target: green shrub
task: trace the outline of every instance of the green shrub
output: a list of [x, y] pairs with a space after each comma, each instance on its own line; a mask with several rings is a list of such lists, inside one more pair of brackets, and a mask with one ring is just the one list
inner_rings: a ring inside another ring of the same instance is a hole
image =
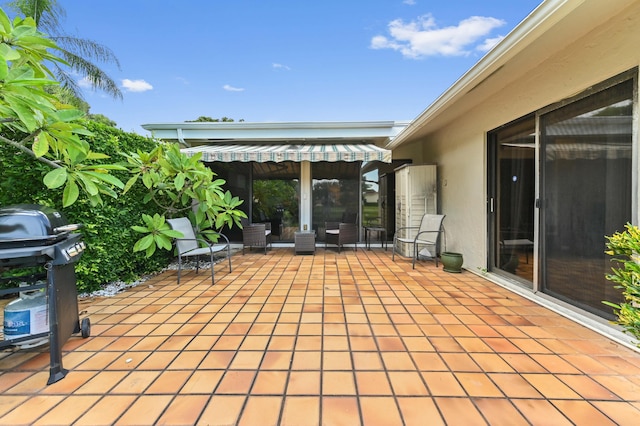
[[[132, 189], [115, 200], [107, 197], [103, 205], [92, 206], [86, 199], [80, 199], [74, 204], [68, 207], [62, 208], [60, 191], [50, 190], [42, 183], [43, 176], [51, 169], [25, 154], [15, 152], [5, 147], [0, 152], [0, 206], [23, 203], [44, 204], [55, 208], [63, 212], [70, 223], [81, 223], [85, 226], [80, 230], [88, 247], [75, 267], [79, 292], [90, 292], [99, 289], [103, 284], [119, 280], [127, 282], [135, 280], [142, 275], [160, 270], [169, 263], [173, 253], [166, 251], [158, 251], [151, 258], [146, 258], [143, 253], [133, 253], [133, 246], [139, 235], [131, 230], [131, 226], [139, 224], [143, 213], [152, 215], [161, 211], [151, 203], [143, 204], [146, 189], [142, 187]], [[144, 151], [153, 149], [155, 144], [154, 140], [132, 133], [128, 133], [101, 123], [87, 121], [87, 128], [95, 134], [88, 139], [93, 151], [105, 153], [110, 156], [109, 162], [125, 162], [121, 153], [134, 152], [139, 149]], [[113, 174], [125, 182], [128, 178], [127, 172], [114, 171]]]
[[[614, 256], [612, 260], [620, 263], [621, 267], [612, 269], [612, 273], [606, 275], [607, 279], [617, 284], [615, 288], [622, 289], [624, 301], [619, 304], [603, 301], [605, 305], [612, 307], [618, 319], [615, 323], [622, 326], [626, 333], [633, 335], [636, 339], [640, 340], [640, 263], [640, 228], [627, 223], [625, 232], [618, 232], [607, 238], [607, 254]], [[640, 342], [636, 346], [640, 347]]]

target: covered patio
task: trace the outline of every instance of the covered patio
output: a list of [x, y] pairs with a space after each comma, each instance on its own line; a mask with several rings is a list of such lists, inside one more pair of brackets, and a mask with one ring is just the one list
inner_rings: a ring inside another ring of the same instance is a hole
[[472, 273], [450, 274], [428, 261], [411, 268], [410, 259], [391, 260], [391, 252], [380, 249], [351, 251], [318, 250], [314, 256], [295, 256], [288, 246], [267, 253], [234, 254], [232, 274], [221, 264], [216, 265], [216, 283], [213, 287], [207, 272], [183, 274], [181, 286], [176, 285], [176, 271], [167, 271], [114, 297], [82, 302], [93, 325], [91, 338], [72, 337], [64, 347], [63, 365], [70, 370], [65, 378], [47, 387], [49, 357], [46, 349], [0, 353], [0, 424], [78, 425], [125, 424], [293, 425], [532, 424], [635, 424], [640, 415], [640, 354]]

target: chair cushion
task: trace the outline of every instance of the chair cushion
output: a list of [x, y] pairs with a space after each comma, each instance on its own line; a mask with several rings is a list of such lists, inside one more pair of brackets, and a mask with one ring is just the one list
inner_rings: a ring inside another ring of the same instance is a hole
[[412, 243], [414, 242], [414, 238], [411, 238], [397, 237], [396, 240], [405, 243]]
[[[202, 248], [197, 248], [183, 253], [180, 255], [185, 256], [196, 256], [210, 254], [211, 251], [210, 251], [209, 247], [200, 247]], [[214, 252], [222, 251], [222, 250], [226, 249], [226, 245], [212, 245], [210, 249]]]
[[339, 233], [339, 229], [327, 229], [326, 232], [326, 234], [338, 235]]

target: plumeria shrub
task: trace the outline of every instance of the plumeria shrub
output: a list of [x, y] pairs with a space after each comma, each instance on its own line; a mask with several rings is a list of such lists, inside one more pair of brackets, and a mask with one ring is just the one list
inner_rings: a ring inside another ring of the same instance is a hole
[[607, 301], [602, 302], [606, 305], [612, 307], [618, 318], [616, 323], [622, 326], [627, 333], [635, 337], [637, 346], [640, 347], [640, 263], [640, 229], [636, 226], [627, 223], [625, 231], [616, 233], [607, 237], [607, 254], [613, 256], [612, 260], [619, 263], [619, 267], [612, 268], [612, 272], [606, 275], [607, 279], [615, 283], [615, 288], [622, 289], [624, 300], [618, 304]]
[[216, 243], [217, 237], [216, 231], [224, 227], [240, 226], [240, 221], [247, 215], [238, 208], [244, 202], [223, 188], [225, 180], [216, 178], [216, 174], [201, 161], [201, 153], [190, 157], [180, 151], [179, 145], [174, 143], [162, 143], [149, 152], [138, 151], [127, 156], [131, 177], [125, 186], [125, 194], [133, 188], [143, 186], [146, 191], [142, 201], [160, 209], [162, 213], [155, 215], [146, 215], [142, 217], [142, 223], [131, 228], [143, 236], [135, 243], [134, 252], [144, 251], [150, 257], [159, 249], [171, 249], [171, 239], [182, 235], [169, 229], [166, 218], [189, 217], [200, 237]]

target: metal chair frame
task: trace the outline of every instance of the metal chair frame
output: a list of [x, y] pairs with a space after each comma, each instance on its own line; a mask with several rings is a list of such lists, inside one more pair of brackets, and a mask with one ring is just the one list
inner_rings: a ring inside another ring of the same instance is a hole
[[404, 227], [397, 229], [394, 235], [393, 244], [392, 261], [395, 261], [395, 254], [399, 243], [411, 244], [413, 249], [412, 258], [412, 268], [415, 269], [415, 264], [419, 254], [418, 246], [429, 246], [433, 248], [430, 252], [431, 256], [435, 261], [436, 266], [438, 266], [438, 256], [440, 252], [440, 239], [444, 231], [443, 222], [445, 215], [426, 214], [422, 217], [420, 226], [416, 227]]
[[196, 238], [193, 227], [189, 219], [185, 217], [166, 220], [172, 229], [182, 233], [183, 237], [174, 239], [178, 256], [178, 284], [180, 284], [183, 258], [196, 257], [196, 275], [199, 271], [200, 265], [200, 257], [208, 254], [211, 265], [211, 270], [212, 286], [214, 283], [214, 273], [215, 253], [227, 250], [226, 256], [229, 262], [229, 272], [232, 272], [230, 244], [228, 239], [223, 233], [212, 231], [224, 240], [222, 243], [213, 244], [201, 238]]

